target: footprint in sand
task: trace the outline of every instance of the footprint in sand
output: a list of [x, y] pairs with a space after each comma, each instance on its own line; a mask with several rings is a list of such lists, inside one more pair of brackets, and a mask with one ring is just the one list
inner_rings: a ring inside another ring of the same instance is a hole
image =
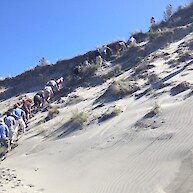
[[33, 192], [37, 193], [42, 193], [46, 190], [44, 188], [40, 188], [42, 189], [37, 189], [39, 190]]
[[158, 137], [157, 136], [157, 140], [168, 140], [172, 138], [174, 134], [172, 133], [167, 133], [169, 134], [164, 134]]
[[1, 193], [5, 192], [9, 192], [8, 191], [6, 188], [6, 187], [10, 187], [9, 188], [17, 190], [17, 188], [19, 188], [26, 189], [27, 193], [30, 189], [30, 193], [32, 190], [32, 192], [37, 193], [41, 193], [45, 190], [43, 188], [38, 190], [34, 190], [35, 186], [32, 184], [26, 184], [28, 185], [23, 184], [22, 180], [17, 178], [16, 172], [15, 170], [11, 170], [8, 168], [2, 168], [4, 169], [0, 169], [0, 193], [3, 192]]

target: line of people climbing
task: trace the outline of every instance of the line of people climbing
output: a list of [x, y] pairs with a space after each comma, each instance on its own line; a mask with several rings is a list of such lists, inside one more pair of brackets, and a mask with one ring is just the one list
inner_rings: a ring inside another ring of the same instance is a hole
[[128, 47], [136, 45], [136, 40], [132, 35], [129, 40], [126, 42], [122, 40], [123, 41], [118, 41], [117, 43], [113, 45], [113, 48], [111, 48], [112, 46], [111, 47], [107, 45], [103, 45], [100, 47], [99, 47], [94, 51], [93, 51], [91, 55], [87, 56], [85, 60], [83, 61], [78, 65], [74, 67], [72, 73], [75, 78], [83, 76], [85, 76], [86, 70], [88, 66], [92, 64], [96, 64], [98, 66], [106, 65], [108, 61], [112, 60], [113, 59], [112, 56], [118, 53], [120, 53], [127, 50]]
[[64, 78], [62, 77], [58, 78], [60, 79], [55, 80], [53, 79], [47, 82], [43, 89], [36, 93], [33, 99], [34, 101], [33, 109], [35, 113], [37, 112], [44, 106], [45, 102], [49, 103], [52, 98], [53, 98], [54, 94], [62, 89]]
[[[76, 66], [73, 70], [73, 74], [75, 77], [79, 77], [82, 75], [84, 75], [84, 67], [90, 65], [88, 64], [94, 63], [100, 66], [110, 60], [114, 53], [115, 54], [120, 53], [123, 51], [128, 50], [126, 49], [132, 46], [136, 46], [137, 45], [137, 41], [135, 37], [132, 34], [126, 43], [123, 39], [122, 41], [118, 41], [115, 46], [113, 44], [113, 48], [107, 45], [102, 45], [102, 46], [97, 48], [94, 52], [94, 57], [93, 55], [89, 58], [88, 56], [85, 60], [85, 61]], [[155, 18], [153, 15], [150, 20], [150, 28], [149, 32], [155, 32], [157, 27], [157, 23]], [[160, 31], [159, 27], [156, 31]]]
[[24, 134], [26, 131], [27, 126], [28, 128], [29, 119], [33, 117], [35, 113], [36, 113], [44, 106], [45, 102], [49, 103], [56, 93], [62, 89], [63, 85], [64, 78], [60, 77], [59, 79], [55, 80], [53, 79], [47, 82], [43, 89], [34, 95], [33, 100], [30, 98], [25, 97], [21, 100], [15, 104], [14, 103], [13, 107], [6, 112], [5, 111], [4, 117], [0, 117], [0, 155], [1, 159], [5, 157], [5, 154], [11, 150], [11, 148], [15, 146], [17, 141], [18, 141], [18, 137], [20, 134]]
[[[18, 139], [18, 135], [21, 133], [25, 133], [29, 123], [29, 119], [33, 117], [33, 114], [38, 112], [42, 107], [43, 109], [45, 102], [49, 103], [56, 93], [62, 89], [64, 78], [60, 77], [59, 79], [55, 80], [53, 79], [47, 82], [43, 89], [39, 91], [34, 95], [33, 100], [29, 98], [25, 98], [21, 101], [15, 104], [12, 109], [10, 109], [5, 113], [5, 117], [0, 119], [0, 149], [5, 146], [6, 152], [10, 151], [12, 145], [16, 143]], [[95, 56], [95, 63], [100, 66], [105, 62], [109, 60], [113, 54], [113, 49], [106, 45], [104, 45], [101, 47], [96, 49]], [[127, 42], [123, 41], [116, 42], [115, 49], [116, 53], [124, 51], [130, 46], [136, 45], [136, 40], [132, 35]], [[80, 75], [82, 72], [82, 66], [76, 66], [73, 72], [74, 75]], [[153, 16], [150, 21], [151, 25], [150, 31], [153, 31], [156, 25], [156, 21]], [[88, 57], [83, 63], [84, 66], [89, 66], [90, 62]]]

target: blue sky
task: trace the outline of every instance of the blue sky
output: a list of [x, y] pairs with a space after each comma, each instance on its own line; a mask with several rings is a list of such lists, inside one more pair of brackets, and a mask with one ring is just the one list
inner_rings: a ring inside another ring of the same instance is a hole
[[140, 30], [144, 32], [148, 31], [151, 16], [154, 16], [158, 22], [163, 19], [163, 15], [166, 5], [172, 4], [175, 9], [180, 5], [183, 5], [189, 1], [185, 0], [100, 0], [96, 1], [92, 0], [0, 0], [0, 77], [14, 76], [23, 72], [37, 65], [39, 60], [44, 57], [52, 63], [56, 63], [56, 59], [63, 59], [70, 58], [79, 54], [82, 54], [90, 50], [94, 50], [97, 45], [105, 44], [119, 39], [123, 39], [127, 40], [132, 32]]

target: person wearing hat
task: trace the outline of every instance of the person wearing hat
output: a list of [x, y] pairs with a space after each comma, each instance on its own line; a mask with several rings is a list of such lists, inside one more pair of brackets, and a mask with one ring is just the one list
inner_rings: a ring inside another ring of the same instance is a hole
[[5, 153], [9, 151], [10, 151], [10, 147], [9, 136], [9, 129], [2, 119], [0, 119], [0, 145], [1, 147], [5, 147], [6, 149]]

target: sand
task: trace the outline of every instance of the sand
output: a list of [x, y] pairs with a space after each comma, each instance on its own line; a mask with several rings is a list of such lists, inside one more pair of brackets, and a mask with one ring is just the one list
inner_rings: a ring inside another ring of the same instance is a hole
[[[187, 42], [193, 37], [192, 33], [177, 42], [173, 43], [158, 51], [149, 55], [149, 62], [156, 66], [150, 71], [155, 73], [169, 85], [160, 89], [152, 89], [152, 85], [146, 85], [144, 80], [137, 80], [140, 87], [136, 94], [126, 96], [121, 99], [100, 105], [96, 101], [105, 91], [112, 81], [125, 79], [132, 74], [132, 70], [127, 71], [119, 76], [94, 87], [79, 87], [73, 93], [63, 97], [63, 103], [58, 104], [60, 113], [57, 117], [45, 123], [39, 122], [46, 117], [47, 112], [39, 113], [30, 121], [29, 129], [25, 135], [21, 136], [18, 147], [12, 150], [4, 161], [0, 163], [0, 192], [13, 193], [117, 193], [193, 193], [193, 131], [192, 127], [193, 123], [193, 98], [190, 89], [175, 95], [171, 95], [170, 89], [183, 81], [187, 81], [192, 84], [192, 66], [190, 65], [178, 72], [179, 69], [192, 61], [187, 61], [176, 66], [169, 66], [168, 61], [172, 58], [165, 57], [152, 59], [152, 55], [159, 55], [166, 52], [169, 53], [174, 61], [178, 59], [179, 55], [171, 55], [178, 49], [182, 42]], [[81, 129], [72, 130], [71, 122], [72, 112], [76, 108], [86, 113], [90, 122]], [[101, 122], [97, 121], [100, 116], [114, 106], [119, 107], [122, 111], [118, 115]], [[159, 111], [155, 116], [149, 117], [144, 116], [155, 107], [155, 103], [159, 105]], [[149, 93], [140, 98], [136, 99], [136, 95], [150, 88]], [[1, 103], [1, 107], [5, 107], [16, 99], [13, 98]], [[79, 100], [75, 100], [72, 96], [78, 96]], [[189, 52], [184, 48], [184, 52]]]

